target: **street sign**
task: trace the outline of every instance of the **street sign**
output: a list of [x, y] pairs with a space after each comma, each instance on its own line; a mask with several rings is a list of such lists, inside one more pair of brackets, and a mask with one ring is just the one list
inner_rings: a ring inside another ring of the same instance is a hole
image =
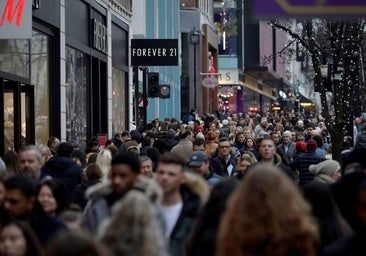
[[32, 36], [32, 4], [31, 0], [0, 0], [0, 39], [30, 39]]
[[131, 39], [131, 65], [134, 66], [178, 66], [178, 39]]
[[202, 86], [206, 87], [207, 88], [214, 88], [218, 86], [218, 79], [214, 77], [207, 77], [202, 80]]
[[288, 16], [335, 16], [360, 16], [364, 17], [366, 13], [366, 0], [320, 0], [316, 1], [312, 0], [251, 0], [251, 11], [253, 14], [253, 16], [262, 16], [271, 17], [275, 16], [279, 17]]

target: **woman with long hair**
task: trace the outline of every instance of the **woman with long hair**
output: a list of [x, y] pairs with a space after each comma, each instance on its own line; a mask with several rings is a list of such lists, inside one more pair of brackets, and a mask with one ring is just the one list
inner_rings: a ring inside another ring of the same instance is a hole
[[112, 216], [108, 223], [101, 231], [101, 240], [111, 251], [115, 255], [128, 255], [143, 256], [147, 255], [154, 256], [163, 256], [167, 255], [166, 248], [161, 228], [158, 224], [156, 210], [148, 197], [143, 192], [135, 190], [131, 190], [113, 207]]
[[305, 256], [313, 256], [317, 255], [319, 243], [319, 235], [318, 228], [311, 214], [311, 207], [304, 198], [295, 183], [286, 176], [281, 170], [274, 166], [260, 163], [255, 165], [246, 176], [229, 200], [226, 211], [220, 223], [217, 240], [217, 256], [225, 256], [229, 254], [232, 256], [247, 255], [276, 256], [286, 256], [290, 255]]

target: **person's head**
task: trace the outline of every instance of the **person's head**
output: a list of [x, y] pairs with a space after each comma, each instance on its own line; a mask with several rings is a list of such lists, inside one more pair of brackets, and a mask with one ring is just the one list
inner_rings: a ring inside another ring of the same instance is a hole
[[265, 161], [269, 161], [274, 159], [273, 158], [276, 152], [276, 147], [273, 140], [269, 138], [263, 138], [260, 143], [259, 149], [259, 153], [261, 157], [261, 160]]
[[52, 157], [52, 153], [50, 148], [48, 146], [44, 145], [39, 147], [39, 151], [40, 151], [43, 157], [43, 166], [47, 160]]
[[34, 207], [36, 201], [36, 197], [37, 189], [35, 183], [28, 176], [20, 175], [15, 175], [5, 180], [4, 184], [5, 188], [4, 204], [3, 205], [6, 212], [10, 217], [22, 219], [29, 219]]
[[43, 157], [41, 153], [37, 147], [33, 145], [29, 145], [19, 152], [18, 158], [19, 162], [19, 172], [30, 177], [35, 180], [39, 178], [41, 169], [43, 164]]
[[163, 239], [157, 224], [154, 208], [148, 196], [147, 195], [136, 190], [131, 190], [120, 200], [114, 205], [110, 220], [101, 236], [101, 240], [110, 250], [115, 255], [163, 255], [161, 250], [164, 246]]
[[73, 147], [71, 143], [67, 142], [61, 142], [58, 147], [57, 151], [57, 155], [60, 156], [64, 157], [71, 158], [73, 151]]
[[237, 134], [236, 132], [235, 139], [235, 143], [239, 143], [240, 144], [244, 143], [245, 137], [244, 133], [242, 132], [238, 132]]
[[90, 163], [85, 169], [85, 175], [88, 180], [93, 181], [100, 181], [104, 176], [103, 172], [101, 170], [100, 166], [98, 164], [94, 163]]
[[156, 174], [155, 176], [157, 181], [160, 185], [163, 191], [164, 195], [170, 195], [175, 193], [179, 193], [180, 186], [185, 183], [184, 169], [185, 161], [178, 155], [170, 153], [165, 153], [160, 157], [156, 170]]
[[206, 175], [209, 171], [209, 158], [205, 152], [203, 151], [193, 151], [189, 162], [188, 165], [191, 168], [198, 174], [202, 176]]
[[82, 255], [95, 256], [111, 256], [110, 252], [106, 249], [104, 245], [99, 242], [90, 235], [84, 232], [80, 231], [68, 230], [69, 231], [60, 232], [55, 235], [50, 241], [47, 245], [45, 251], [45, 255], [50, 256], [78, 256]]
[[280, 136], [276, 131], [272, 131], [270, 134], [270, 138], [274, 141], [276, 145], [278, 145], [280, 140]]
[[208, 131], [206, 136], [207, 138], [207, 142], [216, 142], [217, 138], [217, 134], [216, 134], [215, 130], [212, 130]]
[[124, 194], [127, 191], [134, 187], [136, 181], [140, 173], [140, 168], [138, 158], [135, 154], [127, 153], [119, 153], [112, 157], [111, 165], [110, 178], [112, 188], [114, 193], [120, 195]]
[[150, 157], [146, 155], [144, 155], [139, 157], [140, 169], [141, 174], [149, 178], [152, 178], [153, 176], [153, 163]]
[[37, 194], [37, 199], [43, 210], [47, 213], [53, 216], [57, 216], [61, 212], [67, 208], [68, 204], [67, 198], [67, 194], [64, 184], [54, 179], [47, 178], [39, 184]]
[[245, 140], [245, 146], [248, 148], [256, 147], [256, 145], [255, 141], [253, 137], [247, 137]]
[[112, 155], [111, 151], [107, 148], [104, 148], [99, 152], [96, 160], [96, 164], [99, 165], [101, 172], [102, 170], [103, 176], [103, 180], [107, 180], [110, 170]]
[[288, 145], [291, 141], [292, 140], [291, 133], [290, 131], [284, 131], [282, 135], [282, 140], [284, 145]]
[[6, 152], [3, 157], [3, 160], [6, 166], [6, 170], [8, 173], [12, 173], [14, 174], [19, 172], [19, 159], [18, 154], [14, 151], [9, 150], [9, 151]]
[[60, 140], [56, 137], [53, 136], [49, 138], [47, 142], [47, 145], [50, 149], [53, 155], [55, 155], [57, 151], [58, 146], [60, 142]]
[[240, 157], [238, 160], [237, 166], [237, 170], [241, 171], [243, 174], [248, 167], [249, 166], [257, 162], [255, 155], [252, 152], [248, 151], [244, 151], [240, 156]]
[[218, 142], [218, 156], [221, 158], [225, 158], [229, 156], [231, 152], [231, 143], [229, 137], [225, 136], [224, 136], [220, 138]]
[[326, 176], [331, 177], [334, 181], [338, 180], [341, 176], [341, 167], [338, 161], [329, 159], [322, 161], [321, 162], [317, 164], [313, 164], [309, 166], [309, 171], [316, 176]]
[[[250, 169], [244, 180], [234, 192], [230, 198], [227, 205], [227, 209], [223, 216], [219, 225], [219, 229], [217, 238], [219, 242], [217, 249], [217, 256], [227, 255], [228, 250], [233, 255], [317, 255], [317, 246], [319, 243], [319, 237], [318, 228], [311, 214], [311, 208], [304, 198], [295, 183], [278, 168], [270, 164], [265, 164], [259, 163]], [[293, 237], [301, 237], [300, 243]], [[276, 253], [272, 249], [276, 247]]]
[[309, 139], [306, 143], [306, 148], [309, 153], [309, 151], [311, 152], [315, 152], [317, 148], [317, 144], [315, 140], [311, 139]]
[[0, 255], [25, 256], [43, 255], [43, 250], [37, 237], [32, 229], [28, 223], [18, 220], [13, 220], [3, 226], [0, 232]]
[[202, 138], [198, 138], [196, 137], [193, 142], [193, 151], [199, 151], [197, 150], [203, 151], [205, 150], [205, 146], [206, 144], [204, 139]]
[[180, 133], [180, 138], [183, 139], [192, 141], [193, 139], [193, 135], [192, 131], [188, 129], [189, 130], [183, 131], [185, 132]]
[[127, 141], [131, 139], [131, 135], [129, 131], [127, 130], [126, 130], [122, 132], [120, 138], [121, 141], [123, 142]]

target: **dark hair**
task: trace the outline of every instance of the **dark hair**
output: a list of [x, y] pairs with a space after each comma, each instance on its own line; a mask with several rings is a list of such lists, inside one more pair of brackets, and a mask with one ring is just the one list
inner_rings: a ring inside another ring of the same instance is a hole
[[20, 190], [22, 194], [29, 198], [33, 196], [36, 196], [37, 192], [37, 188], [35, 184], [32, 179], [27, 176], [21, 174], [17, 174], [17, 175], [12, 176], [5, 180], [4, 185], [6, 189], [12, 189], [10, 190], [16, 189]]
[[99, 180], [103, 177], [103, 174], [98, 164], [94, 163], [92, 163], [88, 165], [85, 170], [85, 174], [88, 180], [94, 181]]
[[57, 203], [56, 214], [57, 215], [68, 207], [68, 198], [67, 191], [64, 184], [59, 181], [55, 179], [49, 178], [47, 178], [41, 182], [38, 186], [37, 195], [38, 195], [40, 191], [43, 186], [47, 186], [51, 191], [53, 196], [55, 199]]
[[57, 155], [59, 156], [66, 157], [70, 158], [72, 154], [73, 150], [73, 147], [71, 143], [67, 142], [63, 142], [59, 144], [57, 151]]
[[160, 157], [159, 162], [159, 163], [172, 164], [176, 164], [184, 166], [186, 163], [186, 162], [182, 157], [181, 155], [174, 153], [166, 152]]
[[29, 256], [44, 255], [43, 249], [36, 235], [30, 225], [26, 222], [20, 220], [14, 219], [5, 224], [2, 228], [2, 230], [6, 227], [10, 226], [14, 226], [18, 227], [21, 231], [26, 241], [27, 246], [27, 251], [25, 255], [25, 256]]
[[87, 166], [88, 165], [92, 163], [95, 163], [98, 156], [98, 153], [92, 153], [89, 157], [87, 162]]
[[186, 138], [190, 135], [192, 135], [192, 132], [189, 130], [188, 130], [184, 131], [184, 132], [180, 134], [181, 139], [185, 139]]
[[50, 242], [46, 248], [46, 256], [78, 256], [82, 255], [95, 256], [105, 256], [112, 255], [108, 251], [103, 245], [88, 234], [84, 232], [80, 231], [66, 231], [62, 232], [59, 232]]
[[140, 171], [138, 157], [136, 154], [130, 153], [120, 152], [122, 153], [118, 153], [112, 157], [111, 165], [125, 164], [131, 167], [132, 171], [136, 173], [140, 173]]
[[196, 146], [204, 145], [205, 147], [206, 143], [205, 140], [202, 138], [195, 138], [193, 142], [193, 146], [197, 145]]
[[218, 143], [223, 142], [228, 142], [226, 141], [230, 142], [230, 140], [228, 136], [223, 136], [219, 138]]
[[14, 151], [9, 150], [9, 151], [6, 152], [3, 157], [3, 160], [6, 166], [6, 170], [14, 173], [18, 173], [19, 171], [19, 165], [18, 154]]

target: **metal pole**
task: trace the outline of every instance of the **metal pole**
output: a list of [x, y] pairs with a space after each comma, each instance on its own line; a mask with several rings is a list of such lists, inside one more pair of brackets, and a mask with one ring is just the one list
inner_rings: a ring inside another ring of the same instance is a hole
[[[140, 118], [139, 117], [139, 92], [138, 75], [138, 68], [137, 66], [133, 66], [133, 74], [134, 92], [134, 102], [135, 100], [134, 109], [134, 118], [136, 129], [137, 130], [138, 130], [139, 122], [138, 124]], [[130, 128], [131, 127], [129, 123], [129, 130]]]
[[146, 128], [147, 120], [147, 103], [148, 105], [147, 98], [147, 68], [144, 68], [143, 71], [143, 111], [142, 118], [143, 118], [142, 122], [143, 130], [147, 129]]
[[193, 91], [194, 95], [194, 108], [196, 108], [197, 107], [196, 102], [196, 44], [194, 44], [194, 87]]

